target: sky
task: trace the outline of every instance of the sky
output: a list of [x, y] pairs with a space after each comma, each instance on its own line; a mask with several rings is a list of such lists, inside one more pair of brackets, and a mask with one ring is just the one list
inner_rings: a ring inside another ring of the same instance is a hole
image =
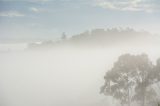
[[70, 36], [80, 33], [86, 30], [89, 30], [97, 28], [102, 28], [123, 27], [121, 28], [130, 27], [139, 30], [145, 30], [154, 33], [160, 33], [159, 29], [160, 27], [160, 0], [0, 0], [0, 42], [28, 42], [44, 40], [55, 40], [60, 38], [63, 32]]

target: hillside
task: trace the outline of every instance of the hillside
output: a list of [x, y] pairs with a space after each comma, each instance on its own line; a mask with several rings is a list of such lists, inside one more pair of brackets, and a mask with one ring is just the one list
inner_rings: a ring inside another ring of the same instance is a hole
[[57, 47], [61, 46], [62, 47], [66, 46], [81, 47], [100, 47], [117, 46], [140, 46], [149, 45], [153, 45], [153, 42], [155, 45], [159, 44], [159, 40], [158, 42], [159, 37], [157, 35], [153, 35], [148, 32], [144, 31], [137, 31], [133, 29], [129, 28], [123, 29], [114, 28], [110, 29], [94, 29], [90, 31], [86, 31], [79, 34], [73, 36], [69, 38], [62, 36], [62, 39], [57, 41], [46, 41], [39, 43], [33, 43], [29, 44], [29, 48], [44, 48]]

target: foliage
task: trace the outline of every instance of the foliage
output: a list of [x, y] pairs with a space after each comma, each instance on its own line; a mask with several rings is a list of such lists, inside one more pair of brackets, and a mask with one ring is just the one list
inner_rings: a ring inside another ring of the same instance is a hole
[[[147, 100], [150, 103], [155, 99], [156, 95], [155, 91], [152, 89], [151, 85], [160, 81], [159, 78], [160, 68], [159, 61], [158, 62], [156, 66], [153, 65], [146, 54], [136, 55], [135, 55], [126, 54], [119, 57], [117, 62], [115, 62], [113, 68], [107, 72], [104, 78], [105, 79], [105, 83], [104, 84], [101, 88], [101, 93], [111, 96], [116, 99], [119, 100], [122, 105], [127, 104], [130, 106], [131, 102], [134, 101], [139, 102], [144, 106]], [[157, 82], [154, 81], [156, 80]]]

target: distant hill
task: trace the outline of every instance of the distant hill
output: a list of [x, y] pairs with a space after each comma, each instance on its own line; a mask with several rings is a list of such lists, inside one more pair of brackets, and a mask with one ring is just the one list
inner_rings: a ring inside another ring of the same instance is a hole
[[65, 40], [63, 34], [63, 39], [62, 39], [58, 41], [47, 41], [39, 43], [33, 43], [29, 44], [29, 48], [44, 48], [61, 47], [69, 46], [78, 47], [100, 47], [117, 46], [121, 46], [119, 45], [126, 46], [126, 45], [129, 46], [133, 45], [137, 46], [146, 45], [150, 45], [154, 43], [159, 43], [158, 39], [160, 39], [160, 37], [155, 35], [150, 34], [149, 32], [143, 31], [137, 31], [131, 28], [120, 29], [116, 28], [113, 28], [109, 29], [94, 29], [90, 31], [86, 31], [79, 34], [73, 36], [69, 38], [65, 37]]

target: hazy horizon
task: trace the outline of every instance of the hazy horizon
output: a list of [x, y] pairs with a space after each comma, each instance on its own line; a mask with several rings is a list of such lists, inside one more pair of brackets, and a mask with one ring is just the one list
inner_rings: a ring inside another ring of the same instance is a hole
[[157, 106], [160, 101], [160, 29], [160, 0], [0, 0], [0, 106]]
[[116, 1], [106, 0], [52, 0], [21, 0], [23, 1], [17, 0], [0, 0], [0, 41], [6, 42], [10, 41], [14, 42], [15, 41], [25, 41], [29, 42], [30, 41], [56, 39], [60, 38], [63, 32], [70, 36], [78, 34], [86, 30], [89, 30], [97, 28], [104, 28], [123, 27], [121, 28], [129, 27], [133, 28], [137, 30], [145, 30], [152, 33], [156, 33], [160, 34], [159, 30], [160, 24], [159, 25], [160, 14], [160, 10], [159, 6], [160, 2], [157, 0], [124, 0], [126, 1], [120, 0]]

